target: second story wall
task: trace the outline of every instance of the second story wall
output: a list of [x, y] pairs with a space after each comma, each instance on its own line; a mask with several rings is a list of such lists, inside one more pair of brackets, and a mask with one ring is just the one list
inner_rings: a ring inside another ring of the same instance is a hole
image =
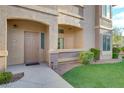
[[83, 15], [84, 11], [83, 13], [84, 7], [83, 6], [69, 5], [61, 5], [56, 7], [58, 7], [58, 12], [59, 14], [58, 19], [58, 23], [61, 24], [65, 24], [74, 26], [82, 28], [83, 26], [82, 25], [83, 19], [84, 21]]
[[91, 48], [95, 47], [95, 6], [91, 5], [87, 5], [85, 6], [84, 7], [84, 19], [83, 23], [84, 27], [84, 33], [83, 38], [85, 42], [84, 43], [84, 50], [89, 50]]
[[99, 27], [104, 28], [111, 29], [112, 27], [112, 14], [111, 5], [110, 7], [110, 11], [106, 14], [109, 14], [109, 17], [105, 17], [104, 15], [104, 11], [103, 7], [105, 6], [95, 6], [95, 15], [96, 13], [95, 18], [95, 26], [101, 28]]
[[65, 13], [70, 14], [73, 16], [73, 15], [83, 17], [83, 6], [75, 5], [61, 5], [59, 6], [58, 7], [58, 11], [61, 12]]
[[112, 58], [112, 15], [111, 10], [112, 6], [110, 5], [104, 5], [100, 6], [95, 6], [95, 47], [100, 49], [101, 52], [100, 59], [108, 59]]
[[84, 19], [84, 6], [78, 5], [17, 5], [17, 7], [18, 7], [31, 10], [44, 13], [50, 15], [59, 17], [58, 18], [58, 24], [65, 24], [74, 26], [82, 28], [82, 23]]
[[44, 13], [50, 15], [56, 15], [54, 16], [58, 15], [57, 8], [57, 6], [53, 5], [15, 5], [18, 7], [27, 9], [35, 11]]

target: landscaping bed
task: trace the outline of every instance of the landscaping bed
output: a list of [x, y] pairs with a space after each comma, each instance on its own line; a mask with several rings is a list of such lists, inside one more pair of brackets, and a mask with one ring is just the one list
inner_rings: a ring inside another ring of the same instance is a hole
[[0, 85], [5, 84], [7, 84], [11, 82], [14, 82], [20, 79], [24, 76], [24, 72], [19, 73], [15, 74], [14, 74], [10, 72], [0, 72]]

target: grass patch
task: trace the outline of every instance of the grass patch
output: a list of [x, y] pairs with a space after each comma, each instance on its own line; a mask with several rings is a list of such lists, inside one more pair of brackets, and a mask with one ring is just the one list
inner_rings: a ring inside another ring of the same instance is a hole
[[76, 67], [71, 70], [67, 72], [63, 75], [63, 78], [70, 83], [73, 87], [80, 88], [124, 88], [124, 62], [119, 62], [121, 63], [105, 64], [96, 64], [82, 65], [78, 67]]

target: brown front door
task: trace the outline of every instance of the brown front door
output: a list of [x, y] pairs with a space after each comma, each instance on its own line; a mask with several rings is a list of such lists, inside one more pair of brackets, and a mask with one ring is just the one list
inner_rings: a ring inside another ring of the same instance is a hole
[[39, 42], [38, 37], [38, 33], [36, 32], [25, 32], [24, 35], [24, 58], [25, 64], [36, 63], [40, 60], [38, 60], [38, 56], [39, 52], [38, 54], [39, 48], [39, 44], [38, 40]]

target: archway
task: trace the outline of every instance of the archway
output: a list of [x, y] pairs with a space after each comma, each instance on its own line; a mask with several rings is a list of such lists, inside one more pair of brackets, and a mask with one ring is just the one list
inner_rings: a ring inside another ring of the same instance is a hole
[[49, 30], [48, 32], [49, 26], [41, 22], [42, 23], [33, 20], [19, 19], [8, 19], [7, 22], [7, 42], [8, 56], [7, 61], [8, 65], [23, 64], [25, 63], [26, 64], [38, 63], [48, 61], [48, 51], [47, 53], [48, 47], [48, 41], [49, 35], [48, 37]]

